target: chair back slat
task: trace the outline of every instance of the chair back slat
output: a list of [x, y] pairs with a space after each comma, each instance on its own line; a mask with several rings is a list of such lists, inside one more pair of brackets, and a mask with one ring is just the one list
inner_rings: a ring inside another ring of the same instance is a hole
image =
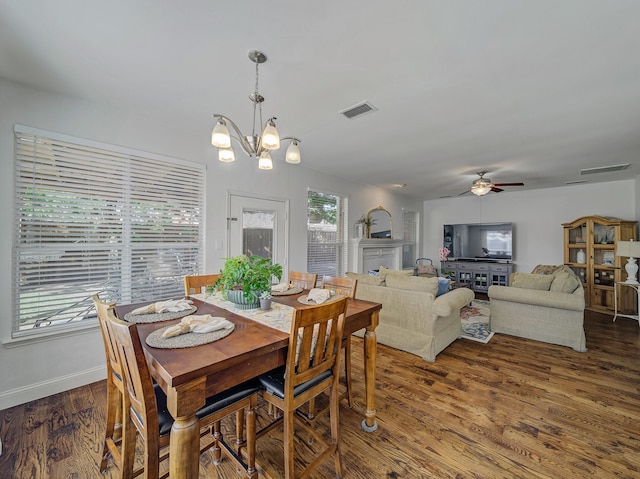
[[193, 275], [184, 277], [185, 289], [185, 295], [189, 296], [193, 294], [198, 294], [202, 293], [202, 288], [214, 285], [218, 279], [219, 275], [217, 274], [212, 274], [208, 275]]
[[334, 367], [339, 363], [338, 358], [347, 304], [347, 297], [341, 299], [309, 308], [295, 309], [289, 344], [289, 351], [294, 351], [298, 354], [288, 354], [285, 382], [294, 387], [307, 381]]
[[350, 298], [355, 298], [357, 286], [357, 279], [353, 278], [331, 276], [325, 275], [322, 282], [322, 288], [330, 290], [333, 294], [339, 294], [344, 295]]
[[289, 271], [288, 279], [289, 283], [299, 287], [303, 289], [311, 289], [316, 287], [317, 279], [317, 274], [309, 273], [305, 272]]

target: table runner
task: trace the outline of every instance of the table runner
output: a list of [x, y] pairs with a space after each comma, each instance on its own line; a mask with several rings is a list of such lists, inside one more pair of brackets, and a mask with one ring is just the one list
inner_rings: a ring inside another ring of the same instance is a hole
[[289, 334], [294, 310], [291, 306], [285, 305], [272, 301], [272, 307], [270, 310], [252, 309], [240, 309], [232, 302], [223, 299], [220, 292], [214, 293], [201, 293], [190, 295], [192, 297], [217, 306], [236, 314], [258, 322], [267, 326]]

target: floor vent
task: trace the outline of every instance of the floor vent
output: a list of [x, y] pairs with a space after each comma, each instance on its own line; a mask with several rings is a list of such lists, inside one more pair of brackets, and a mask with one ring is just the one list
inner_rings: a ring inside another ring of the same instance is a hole
[[583, 175], [601, 173], [624, 170], [630, 165], [628, 164], [620, 164], [618, 165], [614, 165], [599, 167], [584, 169], [581, 170], [579, 174]]
[[353, 119], [353, 118], [377, 111], [377, 108], [367, 101], [365, 101], [360, 103], [341, 111], [340, 114], [349, 119]]

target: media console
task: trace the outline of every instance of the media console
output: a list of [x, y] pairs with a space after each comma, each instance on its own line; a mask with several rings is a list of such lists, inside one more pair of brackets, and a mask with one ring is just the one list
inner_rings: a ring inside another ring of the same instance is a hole
[[513, 271], [513, 264], [504, 262], [481, 260], [454, 260], [441, 264], [447, 271], [451, 271], [453, 276], [455, 277], [456, 287], [468, 287], [474, 291], [486, 293], [491, 285], [509, 286], [509, 276]]

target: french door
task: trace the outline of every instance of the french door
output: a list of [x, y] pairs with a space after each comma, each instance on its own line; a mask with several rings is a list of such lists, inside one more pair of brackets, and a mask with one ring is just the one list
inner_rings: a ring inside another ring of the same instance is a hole
[[256, 255], [272, 259], [272, 263], [278, 263], [283, 266], [284, 278], [288, 269], [288, 200], [283, 200], [250, 196], [239, 194], [229, 193], [228, 237], [227, 246], [228, 257], [244, 254], [249, 256]]

